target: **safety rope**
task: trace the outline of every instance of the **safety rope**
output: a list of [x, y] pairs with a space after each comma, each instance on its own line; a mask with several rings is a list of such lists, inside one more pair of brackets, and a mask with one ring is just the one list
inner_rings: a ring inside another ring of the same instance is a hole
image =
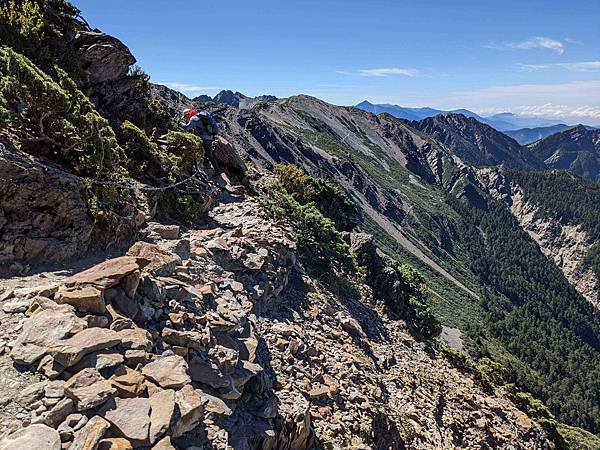
[[[86, 177], [82, 177], [65, 171], [56, 167], [50, 166], [26, 157], [14, 152], [11, 152], [0, 142], [0, 155], [7, 157], [12, 160], [18, 160], [22, 162], [38, 168], [60, 174], [63, 176], [74, 180], [86, 182], [94, 185], [119, 187], [128, 188], [134, 188], [142, 191], [149, 192], [164, 191], [178, 187], [192, 180], [201, 181], [207, 181], [205, 175], [196, 167], [191, 175], [184, 179], [166, 186], [156, 187], [146, 185], [138, 181], [133, 179], [126, 183], [114, 181], [103, 181]], [[26, 169], [22, 164], [20, 167]]]

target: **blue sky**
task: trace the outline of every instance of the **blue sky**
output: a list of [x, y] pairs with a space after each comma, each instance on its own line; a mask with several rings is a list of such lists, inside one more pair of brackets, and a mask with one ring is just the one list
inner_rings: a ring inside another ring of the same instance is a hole
[[222, 89], [238, 90], [248, 95], [270, 94], [282, 97], [302, 93], [313, 95], [336, 104], [349, 105], [364, 100], [408, 106], [429, 106], [446, 109], [464, 107], [483, 113], [511, 110], [522, 114], [564, 118], [573, 122], [600, 123], [600, 0], [549, 1], [429, 0], [395, 1], [315, 0], [291, 1], [252, 1], [222, 0], [218, 2], [115, 0], [74, 0], [91, 25], [120, 38], [134, 53], [140, 66], [151, 75], [152, 81], [169, 85], [189, 95], [214, 94]]

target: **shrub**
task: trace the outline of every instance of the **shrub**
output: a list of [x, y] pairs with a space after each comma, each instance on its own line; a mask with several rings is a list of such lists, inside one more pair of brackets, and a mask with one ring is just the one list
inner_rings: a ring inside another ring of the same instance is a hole
[[406, 320], [409, 327], [419, 335], [425, 338], [430, 338], [441, 334], [441, 324], [432, 312], [427, 299], [427, 290], [425, 280], [421, 274], [409, 264], [406, 263], [401, 265], [394, 261], [390, 264], [398, 275], [400, 283], [397, 290], [400, 294], [390, 306], [394, 311], [402, 316]]
[[158, 155], [158, 148], [156, 144], [150, 141], [145, 132], [129, 121], [122, 122], [119, 132], [119, 141], [125, 152], [127, 164], [127, 169], [129, 173], [135, 176], [150, 176], [159, 174], [162, 169], [160, 163]]
[[348, 244], [343, 240], [333, 221], [323, 215], [316, 207], [314, 203], [301, 204], [290, 194], [276, 182], [268, 188], [266, 197], [263, 201], [263, 205], [276, 218], [285, 220], [291, 228], [297, 244], [298, 251], [308, 270], [315, 275], [327, 275], [332, 271], [350, 271], [356, 266], [350, 253]]
[[203, 142], [201, 138], [192, 133], [169, 130], [166, 137], [167, 145], [167, 151], [172, 155], [174, 155], [180, 158], [180, 164], [183, 169], [188, 172], [192, 172], [196, 163], [201, 163], [204, 158], [204, 151]]
[[277, 177], [281, 187], [298, 202], [303, 205], [313, 202], [319, 211], [334, 222], [338, 230], [343, 231], [350, 231], [355, 227], [358, 221], [359, 213], [357, 207], [348, 196], [336, 185], [330, 181], [325, 179], [312, 177], [306, 174], [303, 169], [295, 165], [289, 164], [275, 166], [274, 172]]
[[73, 18], [79, 14], [79, 10], [65, 0], [9, 0], [0, 5], [0, 42], [12, 48], [30, 59], [43, 70], [52, 74], [56, 63], [73, 78], [78, 79], [82, 72], [78, 55], [70, 43], [75, 34], [75, 30]]
[[0, 47], [0, 114], [5, 122], [17, 127], [25, 126], [34, 130], [38, 136], [35, 147], [39, 151], [45, 151], [49, 157], [71, 167], [77, 173], [83, 175], [114, 175], [123, 157], [123, 153], [107, 120], [98, 114], [89, 100], [62, 69], [55, 67], [55, 80], [42, 71], [27, 58], [6, 47]]
[[464, 353], [450, 348], [442, 344], [441, 348], [442, 354], [455, 366], [460, 370], [464, 372], [469, 373], [474, 376], [476, 381], [487, 391], [490, 392], [499, 387], [504, 385], [506, 377], [506, 369], [500, 364], [486, 357], [477, 362], [471, 357]]
[[558, 422], [555, 417], [543, 402], [535, 398], [529, 393], [521, 391], [513, 384], [506, 384], [504, 389], [508, 396], [518, 408], [540, 424], [550, 438], [555, 444], [557, 449], [566, 450], [569, 448], [563, 437], [558, 429]]

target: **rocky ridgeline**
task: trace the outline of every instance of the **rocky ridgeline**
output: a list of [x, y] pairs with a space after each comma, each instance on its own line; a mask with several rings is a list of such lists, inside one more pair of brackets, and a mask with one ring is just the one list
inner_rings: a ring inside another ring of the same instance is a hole
[[[201, 445], [214, 441], [214, 448], [225, 448], [225, 435], [215, 421], [214, 416], [230, 416], [247, 385], [264, 370], [256, 361], [258, 338], [254, 310], [259, 310], [281, 293], [294, 262], [293, 244], [282, 229], [247, 213], [258, 208], [256, 203], [248, 201], [240, 205], [223, 206], [212, 211], [219, 227], [193, 231], [184, 238], [178, 238], [178, 227], [155, 225], [152, 231], [159, 234], [161, 245], [139, 241], [123, 256], [105, 261], [89, 269], [50, 285], [5, 293], [2, 311], [23, 318], [18, 336], [5, 349], [18, 367], [41, 374], [42, 381], [26, 386], [6, 409], [20, 411], [21, 424], [10, 420], [10, 415], [1, 414], [3, 432], [12, 427], [27, 426], [2, 440], [0, 448], [53, 448], [87, 449], [144, 447], [161, 449], [172, 448], [171, 440], [181, 439]], [[253, 384], [254, 398], [259, 399], [261, 382]]]
[[[135, 243], [124, 256], [110, 259], [74, 275], [53, 274], [49, 284], [5, 291], [2, 298], [0, 374], [6, 382], [0, 397], [0, 430], [3, 434], [0, 449], [36, 448], [41, 449], [182, 449], [207, 448], [223, 449], [400, 448], [550, 448], [543, 431], [499, 392], [485, 394], [472, 379], [451, 367], [426, 344], [414, 341], [402, 321], [389, 320], [368, 286], [361, 286], [361, 301], [335, 295], [306, 275], [296, 263], [294, 244], [284, 229], [265, 219], [256, 200], [247, 199], [213, 208], [208, 226], [179, 235], [179, 227], [151, 223], [147, 241]], [[358, 254], [369, 255], [365, 270], [372, 276], [383, 267], [369, 236], [352, 234], [349, 239]]]

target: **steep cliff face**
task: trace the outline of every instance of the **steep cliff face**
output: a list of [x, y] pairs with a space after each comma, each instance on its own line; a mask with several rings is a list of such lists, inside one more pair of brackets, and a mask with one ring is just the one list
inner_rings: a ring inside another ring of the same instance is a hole
[[564, 224], [563, 219], [559, 216], [550, 217], [542, 212], [542, 208], [527, 198], [523, 188], [513, 180], [494, 169], [478, 169], [477, 174], [484, 188], [489, 190], [490, 194], [506, 204], [523, 229], [534, 239], [546, 256], [550, 258], [561, 270], [570, 283], [589, 301], [597, 308], [600, 308], [600, 303], [597, 277], [593, 270], [585, 261], [591, 246], [596, 242], [580, 223]]
[[502, 165], [508, 168], [525, 170], [538, 169], [544, 169], [544, 164], [513, 139], [497, 131], [488, 125], [482, 124], [473, 118], [458, 114], [447, 114], [428, 118], [411, 124], [444, 145], [452, 152], [468, 163], [476, 166], [489, 165], [497, 166]]
[[525, 200], [523, 192], [517, 188], [512, 197], [511, 211], [519, 221], [521, 225], [535, 240], [546, 255], [552, 259], [578, 291], [596, 307], [600, 309], [600, 299], [598, 295], [598, 281], [592, 269], [583, 264], [590, 247], [593, 243], [588, 234], [578, 225], [561, 225], [558, 219], [540, 218], [539, 209], [533, 204]]

